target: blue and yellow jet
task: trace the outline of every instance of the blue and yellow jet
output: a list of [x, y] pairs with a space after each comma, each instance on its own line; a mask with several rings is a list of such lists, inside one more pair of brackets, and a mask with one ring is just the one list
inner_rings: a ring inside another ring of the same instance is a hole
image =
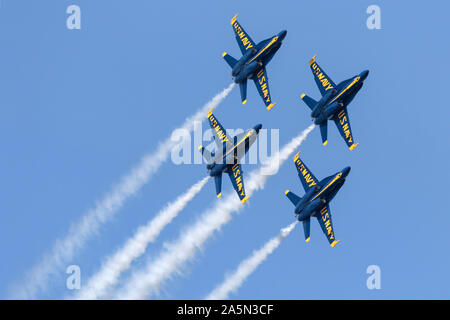
[[287, 189], [285, 193], [289, 200], [294, 204], [295, 208], [294, 212], [299, 221], [303, 221], [303, 226], [306, 242], [310, 241], [310, 217], [316, 217], [332, 248], [340, 241], [335, 238], [329, 204], [343, 185], [351, 168], [347, 167], [341, 171], [322, 180], [318, 181], [302, 161], [299, 157], [299, 152], [294, 156], [294, 161], [300, 179], [305, 191], [305, 195], [301, 198]]
[[315, 124], [320, 126], [320, 130], [322, 138], [323, 145], [327, 145], [327, 128], [328, 120], [334, 120], [335, 124], [350, 150], [352, 150], [359, 144], [355, 144], [351, 130], [347, 107], [361, 88], [370, 71], [366, 70], [355, 76], [336, 85], [320, 66], [315, 61], [316, 56], [314, 56], [309, 63], [317, 85], [322, 95], [321, 99], [317, 101], [304, 94], [300, 95], [302, 99], [312, 111], [311, 116], [314, 120]]
[[227, 173], [231, 180], [232, 184], [242, 203], [245, 203], [248, 199], [245, 192], [241, 165], [239, 161], [248, 151], [251, 146], [256, 140], [262, 126], [260, 123], [246, 132], [237, 135], [233, 137], [228, 136], [227, 132], [214, 115], [211, 110], [206, 114], [213, 132], [216, 146], [215, 152], [211, 152], [207, 150], [202, 146], [198, 148], [207, 162], [207, 169], [211, 177], [214, 177], [217, 197], [221, 197], [222, 173]]
[[236, 36], [237, 41], [243, 56], [237, 60], [225, 52], [222, 56], [232, 69], [232, 74], [235, 83], [239, 83], [241, 96], [242, 104], [246, 104], [247, 88], [247, 79], [254, 80], [257, 89], [265, 104], [268, 111], [275, 105], [272, 101], [269, 89], [267, 73], [265, 67], [269, 62], [280, 47], [288, 31], [283, 30], [278, 34], [257, 44], [255, 44], [236, 19], [237, 15], [232, 18], [231, 23]]

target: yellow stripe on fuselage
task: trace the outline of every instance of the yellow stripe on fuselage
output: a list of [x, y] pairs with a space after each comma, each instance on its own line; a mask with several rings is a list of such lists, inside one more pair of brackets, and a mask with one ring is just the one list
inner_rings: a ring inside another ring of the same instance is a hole
[[324, 188], [313, 198], [310, 200], [313, 201], [315, 199], [321, 194], [337, 180], [342, 176], [342, 173], [339, 173], [328, 185]]
[[226, 157], [228, 155], [236, 148], [242, 143], [246, 140], [244, 139], [246, 139], [252, 135], [252, 131], [251, 131], [239, 142], [228, 152], [223, 156]]
[[360, 77], [357, 77], [352, 81], [353, 82], [349, 85], [338, 95], [330, 102], [327, 104], [329, 105], [335, 101], [337, 99], [344, 93], [349, 89], [357, 82], [359, 81]]
[[278, 40], [278, 36], [277, 36], [273, 38], [270, 43], [259, 52], [256, 56], [251, 59], [248, 63], [250, 63], [254, 60], [261, 54], [266, 50], [274, 43]]

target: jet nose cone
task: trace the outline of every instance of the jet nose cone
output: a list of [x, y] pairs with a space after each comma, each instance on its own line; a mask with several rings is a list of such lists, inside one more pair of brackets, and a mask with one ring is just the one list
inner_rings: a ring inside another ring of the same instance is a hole
[[345, 178], [350, 172], [351, 170], [351, 167], [347, 167], [343, 169], [342, 173]]
[[256, 131], [257, 135], [262, 127], [262, 124], [259, 124], [255, 126], [254, 129]]
[[366, 71], [361, 72], [360, 77], [363, 82], [367, 77], [369, 73], [369, 70], [364, 70]]
[[279, 39], [280, 37], [282, 41], [286, 36], [287, 34], [287, 32], [288, 31], [284, 30], [280, 32], [278, 36], [279, 36]]

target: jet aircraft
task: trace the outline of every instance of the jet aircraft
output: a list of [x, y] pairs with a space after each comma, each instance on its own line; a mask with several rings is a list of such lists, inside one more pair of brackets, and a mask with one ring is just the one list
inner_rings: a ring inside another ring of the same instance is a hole
[[286, 190], [285, 194], [295, 207], [294, 212], [298, 220], [303, 222], [303, 226], [306, 242], [310, 241], [310, 217], [316, 217], [321, 227], [332, 248], [340, 241], [335, 238], [329, 204], [343, 185], [351, 168], [347, 167], [337, 173], [318, 181], [315, 177], [299, 157], [299, 152], [294, 156], [294, 161], [298, 174], [306, 194], [301, 198], [289, 190]]
[[213, 108], [206, 114], [213, 132], [216, 148], [214, 152], [207, 151], [203, 146], [199, 146], [199, 150], [207, 162], [207, 169], [211, 177], [214, 177], [217, 197], [221, 197], [222, 173], [227, 173], [231, 180], [232, 184], [242, 203], [245, 203], [248, 199], [245, 192], [243, 177], [243, 172], [241, 167], [240, 160], [248, 151], [251, 146], [256, 140], [262, 125], [258, 124], [253, 128], [241, 134], [231, 137], [229, 136], [224, 128], [213, 114]]
[[267, 72], [266, 71], [266, 66], [281, 46], [282, 42], [288, 32], [284, 30], [272, 37], [262, 41], [256, 44], [245, 31], [236, 19], [237, 15], [232, 18], [231, 23], [240, 49], [243, 56], [238, 60], [229, 55], [225, 51], [222, 56], [232, 69], [232, 74], [235, 83], [239, 83], [242, 104], [247, 103], [247, 80], [252, 79], [255, 83], [256, 87], [266, 106], [267, 110], [271, 110], [275, 104], [272, 101], [269, 89]]
[[347, 107], [361, 88], [369, 73], [368, 69], [359, 74], [336, 85], [320, 66], [315, 61], [316, 55], [309, 62], [311, 70], [314, 76], [317, 85], [322, 95], [321, 99], [317, 101], [304, 94], [300, 95], [302, 99], [308, 106], [312, 110], [311, 115], [315, 124], [320, 126], [320, 129], [323, 145], [327, 145], [327, 128], [328, 120], [332, 119], [335, 123], [340, 133], [351, 151], [359, 144], [355, 144], [350, 125]]

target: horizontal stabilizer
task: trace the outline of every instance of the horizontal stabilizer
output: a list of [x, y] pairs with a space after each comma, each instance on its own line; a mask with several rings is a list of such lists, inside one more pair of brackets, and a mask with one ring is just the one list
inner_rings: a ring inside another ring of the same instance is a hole
[[222, 178], [222, 174], [221, 174], [217, 176], [214, 176], [216, 190], [216, 194], [218, 198], [221, 197]]
[[323, 145], [326, 146], [327, 144], [327, 127], [328, 121], [324, 122], [324, 123], [320, 125], [320, 129], [322, 140]]
[[303, 221], [303, 226], [305, 238], [305, 241], [308, 242], [310, 241], [310, 218], [307, 218], [309, 219]]
[[247, 100], [246, 98], [247, 94], [247, 80], [244, 81], [239, 84], [240, 88], [241, 98], [242, 104], [246, 104]]
[[296, 205], [301, 201], [301, 197], [298, 196], [293, 193], [290, 190], [286, 190], [285, 193], [288, 198], [294, 205], [294, 206], [298, 206]]
[[222, 55], [222, 56], [232, 69], [236, 65], [238, 61], [230, 55], [225, 52]]
[[301, 96], [302, 100], [306, 103], [308, 107], [312, 110], [314, 109], [318, 102], [313, 99], [305, 94], [302, 94]]

